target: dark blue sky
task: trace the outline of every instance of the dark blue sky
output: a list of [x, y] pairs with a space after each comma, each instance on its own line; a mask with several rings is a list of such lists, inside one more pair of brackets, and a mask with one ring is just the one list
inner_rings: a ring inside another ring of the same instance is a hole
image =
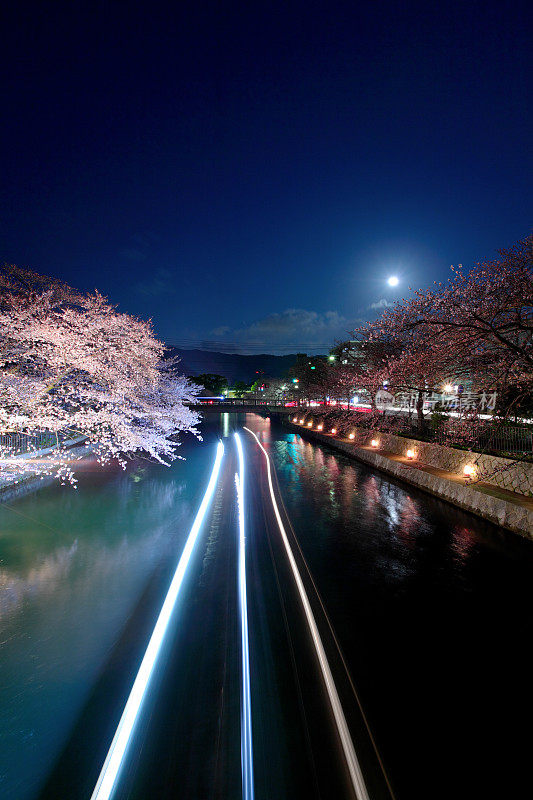
[[[186, 345], [214, 339], [247, 343], [251, 350], [273, 350], [275, 345], [327, 344], [358, 320], [376, 313], [372, 306], [405, 294], [407, 285], [422, 287], [446, 276], [451, 263], [470, 264], [530, 233], [532, 184], [531, 23], [527, 3], [456, 2], [242, 2], [93, 2], [20, 4], [2, 23], [2, 156], [0, 258], [60, 277], [81, 288], [98, 288], [127, 311], [153, 317], [158, 333], [168, 341]], [[397, 291], [386, 287], [386, 277], [394, 272], [402, 278]]]

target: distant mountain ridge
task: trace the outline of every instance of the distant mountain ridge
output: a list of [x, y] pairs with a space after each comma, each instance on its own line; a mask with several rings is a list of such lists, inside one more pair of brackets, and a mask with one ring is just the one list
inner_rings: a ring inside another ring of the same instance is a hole
[[246, 355], [207, 351], [196, 349], [189, 350], [169, 345], [169, 356], [177, 356], [181, 359], [180, 368], [181, 373], [193, 377], [204, 373], [218, 374], [226, 377], [230, 385], [238, 381], [243, 381], [251, 383], [263, 376], [267, 378], [282, 378], [294, 364], [296, 360], [296, 354], [281, 355], [265, 354]]

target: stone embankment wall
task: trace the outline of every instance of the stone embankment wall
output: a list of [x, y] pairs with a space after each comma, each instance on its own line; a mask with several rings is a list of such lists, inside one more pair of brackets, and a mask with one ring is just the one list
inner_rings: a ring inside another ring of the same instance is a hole
[[[398, 461], [385, 454], [383, 449], [381, 453], [362, 441], [357, 444], [343, 437], [332, 436], [301, 425], [293, 424], [291, 419], [288, 423], [291, 428], [317, 441], [322, 442], [374, 468], [431, 494], [498, 525], [533, 540], [533, 512], [530, 499], [525, 498], [517, 503], [500, 496], [476, 489], [474, 484], [470, 486], [465, 484], [464, 480], [450, 479], [442, 474], [433, 474], [404, 459]], [[405, 449], [413, 442], [418, 445], [418, 441], [394, 437], [402, 441], [404, 449], [398, 454], [405, 455]], [[499, 492], [495, 487], [494, 492]]]
[[[353, 426], [350, 430], [355, 434], [353, 444], [359, 446], [369, 446], [373, 439], [379, 441], [379, 446], [375, 449], [378, 453], [382, 451], [404, 456], [408, 449], [414, 450], [417, 461], [432, 467], [462, 475], [465, 465], [474, 465], [476, 473], [475, 479], [529, 497], [533, 496], [533, 463], [516, 461], [509, 459], [457, 449], [440, 445], [402, 437], [392, 434]], [[306, 422], [313, 421], [313, 428], [323, 420], [317, 415], [307, 414], [305, 418]]]

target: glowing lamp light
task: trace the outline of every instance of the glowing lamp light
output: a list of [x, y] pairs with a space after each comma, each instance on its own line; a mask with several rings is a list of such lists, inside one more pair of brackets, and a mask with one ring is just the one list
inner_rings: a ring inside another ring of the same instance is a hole
[[350, 433], [349, 436], [350, 439], [354, 439], [355, 438], [355, 434], [354, 433]]
[[443, 388], [444, 388], [444, 392], [449, 393], [451, 393], [453, 389], [453, 387], [451, 383], [446, 383]]
[[336, 434], [337, 431], [336, 428], [332, 428], [331, 431], [332, 434]]
[[300, 424], [303, 424], [304, 423], [304, 419], [300, 419]]
[[408, 459], [414, 459], [415, 457], [415, 451], [412, 449], [408, 449], [406, 455]]
[[463, 472], [465, 476], [466, 477], [471, 477], [475, 476], [476, 471], [474, 466], [470, 464], [464, 465]]
[[308, 427], [312, 427], [313, 422], [312, 424], [312, 422], [308, 422], [307, 425]]
[[317, 430], [321, 431], [323, 429], [323, 425], [321, 424], [317, 426]]
[[375, 439], [372, 439], [371, 442], [371, 446], [375, 448], [377, 448], [379, 445], [379, 440]]

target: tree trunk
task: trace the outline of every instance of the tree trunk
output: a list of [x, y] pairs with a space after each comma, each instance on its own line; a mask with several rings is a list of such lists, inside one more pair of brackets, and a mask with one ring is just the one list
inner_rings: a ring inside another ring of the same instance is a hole
[[419, 433], [424, 433], [425, 429], [425, 420], [423, 412], [424, 396], [424, 391], [420, 390], [417, 396], [416, 406], [418, 425], [418, 429]]

